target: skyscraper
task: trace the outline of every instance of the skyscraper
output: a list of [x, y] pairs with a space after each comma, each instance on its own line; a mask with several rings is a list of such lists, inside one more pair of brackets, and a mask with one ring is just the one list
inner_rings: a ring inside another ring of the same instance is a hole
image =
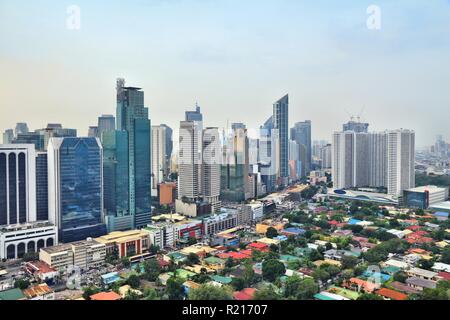
[[200, 106], [196, 103], [195, 111], [186, 111], [185, 114], [185, 121], [193, 121], [202, 122], [203, 120], [203, 115], [202, 115]]
[[14, 138], [14, 130], [12, 129], [7, 129], [3, 134], [3, 144], [11, 144]]
[[98, 127], [96, 126], [90, 126], [88, 130], [88, 137], [99, 137], [98, 131]]
[[261, 175], [261, 180], [266, 187], [266, 192], [271, 192], [275, 190], [277, 177], [279, 170], [280, 159], [279, 154], [279, 130], [273, 130], [273, 117], [270, 117], [260, 128], [258, 147], [258, 162], [259, 172]]
[[201, 180], [202, 158], [201, 150], [202, 138], [201, 122], [195, 121], [180, 121], [179, 139], [178, 176], [178, 191], [179, 199], [183, 199], [183, 197], [190, 201], [198, 201], [201, 197]]
[[415, 135], [414, 131], [403, 129], [387, 131], [387, 182], [388, 194], [400, 196], [403, 192], [403, 190], [409, 189], [415, 187]]
[[331, 144], [327, 144], [321, 147], [320, 153], [321, 165], [322, 169], [328, 169], [332, 167], [332, 148]]
[[129, 186], [129, 171], [128, 148], [128, 135], [127, 131], [105, 131], [102, 136], [103, 154], [103, 173], [104, 179], [103, 183], [104, 189], [104, 201], [105, 219], [109, 232], [128, 230], [133, 228], [134, 222], [134, 217], [131, 213], [130, 207]]
[[173, 129], [168, 126], [164, 124], [160, 124], [162, 125], [160, 126], [165, 128], [165, 132], [166, 138], [165, 136], [166, 148], [165, 152], [166, 156], [167, 168], [168, 169], [166, 174], [169, 174], [170, 172], [170, 166], [171, 158], [173, 150]]
[[38, 221], [43, 221], [48, 220], [48, 171], [47, 152], [37, 152], [36, 155], [36, 213]]
[[227, 137], [225, 145], [223, 147], [223, 159], [221, 167], [221, 199], [234, 202], [240, 202], [250, 197], [249, 183], [248, 179], [249, 171], [249, 140], [247, 136], [247, 130], [245, 126], [246, 125], [234, 123], [232, 126], [232, 133]]
[[278, 130], [279, 140], [279, 153], [280, 157], [279, 172], [278, 176], [281, 184], [286, 185], [288, 181], [289, 174], [288, 165], [288, 153], [289, 147], [288, 140], [289, 128], [288, 130], [289, 122], [288, 118], [289, 116], [289, 100], [288, 95], [286, 95], [273, 104], [273, 128]]
[[354, 131], [338, 132], [334, 133], [333, 138], [332, 155], [332, 175], [335, 188], [368, 187], [387, 187], [389, 195], [400, 196], [403, 190], [414, 187], [414, 158], [415, 154], [414, 145], [414, 131], [406, 130], [402, 129], [377, 133], [359, 133]]
[[221, 203], [219, 199], [220, 195], [220, 177], [221, 150], [220, 137], [218, 128], [209, 127], [203, 130], [202, 149], [202, 157], [203, 159], [201, 175], [201, 190], [203, 201], [204, 201], [210, 204], [214, 213], [220, 212]]
[[101, 140], [102, 138], [102, 134], [106, 131], [114, 131], [116, 127], [115, 124], [115, 117], [112, 115], [103, 115], [99, 117], [98, 118], [98, 126], [97, 124], [98, 132], [98, 136]]
[[303, 122], [297, 122], [291, 130], [291, 140], [296, 141], [299, 146], [300, 150], [301, 172], [301, 176], [307, 176], [311, 170], [312, 156], [311, 126], [311, 122], [312, 121], [308, 120]]
[[27, 123], [17, 123], [15, 129], [15, 135], [17, 138], [18, 134], [26, 134], [30, 131], [29, 130]]
[[36, 173], [35, 150], [33, 145], [15, 145], [0, 145], [0, 226], [17, 224], [36, 221]]
[[133, 227], [138, 228], [144, 227], [151, 222], [151, 157], [150, 153], [151, 147], [151, 127], [148, 109], [144, 105], [144, 93], [141, 88], [131, 87], [125, 87], [125, 79], [117, 79], [117, 130], [128, 132], [128, 150], [129, 172], [129, 184], [130, 212], [135, 218]]
[[59, 237], [63, 242], [70, 242], [84, 240], [89, 237], [97, 237], [106, 233], [103, 214], [103, 181], [102, 158], [102, 147], [98, 138], [51, 138], [48, 147], [48, 174], [49, 208], [49, 221], [53, 223], [58, 227]]
[[152, 126], [152, 180], [152, 193], [155, 197], [157, 194], [157, 188], [159, 183], [163, 182], [166, 178], [169, 172], [169, 162], [170, 156], [167, 149], [170, 145], [167, 140], [170, 136], [171, 139], [171, 131], [169, 137], [167, 130], [171, 130], [170, 128], [164, 125], [160, 125], [158, 126]]

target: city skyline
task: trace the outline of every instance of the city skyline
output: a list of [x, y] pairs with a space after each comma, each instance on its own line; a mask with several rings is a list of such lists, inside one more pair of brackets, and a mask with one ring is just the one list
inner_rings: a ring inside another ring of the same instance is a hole
[[[450, 7], [448, 1], [400, 1], [395, 4], [384, 1], [378, 2], [382, 15], [381, 30], [370, 30], [366, 27], [368, 0], [356, 5], [348, 0], [338, 4], [322, 1], [318, 4], [294, 1], [256, 3], [177, 1], [153, 1], [148, 5], [135, 1], [130, 2], [122, 15], [118, 12], [119, 4], [114, 1], [108, 5], [108, 17], [94, 22], [101, 15], [102, 5], [78, 0], [81, 11], [81, 30], [68, 30], [65, 24], [67, 17], [66, 4], [50, 1], [22, 4], [5, 0], [0, 5], [2, 14], [0, 36], [7, 44], [0, 53], [0, 65], [8, 76], [0, 79], [0, 93], [9, 116], [0, 118], [0, 131], [12, 128], [16, 122], [27, 122], [31, 129], [42, 127], [48, 122], [60, 122], [66, 127], [77, 128], [80, 136], [87, 136], [88, 127], [95, 125], [98, 115], [115, 113], [113, 78], [126, 77], [129, 83], [143, 88], [147, 93], [147, 105], [153, 124], [165, 123], [176, 130], [184, 112], [193, 107], [196, 100], [202, 108], [207, 126], [225, 127], [227, 122], [244, 122], [249, 129], [257, 128], [271, 112], [273, 102], [288, 92], [290, 96], [290, 128], [297, 121], [312, 120], [312, 138], [331, 140], [332, 133], [353, 115], [358, 115], [364, 107], [361, 119], [370, 123], [371, 132], [387, 129], [408, 128], [416, 130], [418, 147], [432, 144], [439, 133], [449, 140], [450, 130], [446, 124], [450, 95], [444, 88], [450, 77], [448, 57], [450, 53]], [[118, 49], [115, 38], [127, 36], [130, 46]], [[131, 16], [139, 28], [126, 27]], [[30, 40], [38, 34], [42, 35], [39, 44]], [[192, 34], [196, 35], [194, 41], [186, 42], [185, 38]], [[429, 120], [423, 118], [424, 109], [428, 111]], [[130, 49], [139, 44], [140, 51]], [[280, 23], [266, 24], [269, 19]], [[247, 25], [250, 13], [251, 27]]]

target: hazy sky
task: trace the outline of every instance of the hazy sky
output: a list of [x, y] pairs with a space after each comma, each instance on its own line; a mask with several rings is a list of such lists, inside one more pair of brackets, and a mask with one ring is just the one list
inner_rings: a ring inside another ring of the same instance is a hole
[[[50, 122], [60, 122], [65, 126], [79, 129], [79, 134], [86, 135], [89, 125], [95, 125], [97, 117], [103, 113], [115, 113], [115, 77], [125, 77], [128, 85], [143, 87], [153, 124], [165, 123], [177, 129], [185, 111], [198, 101], [203, 109], [205, 125], [224, 127], [227, 122], [245, 122], [249, 128], [257, 128], [271, 115], [273, 102], [286, 93], [290, 93], [290, 122], [313, 120], [313, 139], [330, 139], [332, 131], [339, 129], [351, 114], [362, 113], [363, 120], [370, 122], [372, 130], [407, 128], [416, 130], [417, 145], [431, 144], [439, 133], [450, 141], [450, 0], [307, 0], [170, 0], [128, 1], [74, 0], [70, 2], [58, 0], [0, 0], [0, 130], [13, 127], [19, 121], [27, 121], [31, 129], [39, 128]], [[81, 30], [69, 30], [66, 26], [67, 15], [66, 10], [69, 5], [77, 5], [81, 10]], [[374, 4], [381, 8], [381, 30], [369, 30], [366, 24], [368, 6]]]

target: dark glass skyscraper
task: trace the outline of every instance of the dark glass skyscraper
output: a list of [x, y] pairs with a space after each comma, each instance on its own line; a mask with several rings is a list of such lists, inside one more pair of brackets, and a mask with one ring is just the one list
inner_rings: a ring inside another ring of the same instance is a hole
[[301, 176], [305, 176], [311, 171], [312, 155], [311, 129], [311, 121], [307, 120], [308, 121], [300, 122], [296, 123], [294, 127], [291, 130], [291, 140], [296, 141], [300, 148], [300, 153], [299, 158], [301, 162]]
[[288, 138], [289, 131], [288, 127], [289, 123], [288, 119], [289, 115], [289, 99], [288, 95], [286, 95], [273, 104], [273, 127], [278, 130], [279, 138], [279, 156], [280, 160], [279, 167], [279, 175], [282, 184], [286, 184], [289, 176], [288, 162], [289, 156], [288, 158], [289, 147]]
[[70, 242], [84, 240], [89, 237], [97, 237], [106, 234], [106, 226], [103, 218], [102, 147], [98, 138], [51, 138], [48, 147], [48, 162], [49, 214], [49, 220], [57, 226], [59, 231], [59, 239], [63, 242]]
[[129, 172], [128, 149], [128, 133], [125, 131], [105, 131], [102, 136], [103, 152], [104, 195], [104, 205], [106, 216], [106, 220], [109, 231], [122, 230], [126, 230], [132, 228], [134, 221], [134, 216], [131, 215], [130, 210], [129, 187]]
[[36, 212], [37, 220], [40, 221], [48, 220], [48, 173], [47, 152], [38, 152], [36, 155]]
[[132, 87], [125, 87], [125, 79], [118, 79], [117, 84], [117, 130], [127, 132], [128, 138], [129, 190], [129, 197], [130, 213], [134, 218], [134, 228], [139, 228], [144, 227], [151, 222], [151, 157], [150, 153], [151, 147], [151, 126], [148, 109], [144, 105], [144, 93], [140, 88]]

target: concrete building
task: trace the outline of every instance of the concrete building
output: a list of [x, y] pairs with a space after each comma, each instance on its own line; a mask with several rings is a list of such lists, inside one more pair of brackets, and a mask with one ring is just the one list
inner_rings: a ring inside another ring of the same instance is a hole
[[236, 227], [238, 222], [237, 211], [229, 212], [228, 213], [225, 209], [224, 212], [204, 218], [203, 221], [204, 235], [209, 237], [214, 235], [222, 231]]
[[390, 131], [387, 132], [387, 185], [388, 193], [394, 195], [402, 196], [403, 190], [409, 189], [415, 187], [415, 135], [414, 131], [402, 129], [398, 130]]
[[58, 235], [57, 228], [53, 225], [47, 222], [30, 222], [32, 223], [27, 223], [0, 227], [0, 259], [15, 259], [22, 258], [26, 253], [39, 251], [39, 249], [52, 246], [58, 243]]
[[157, 126], [152, 126], [152, 136], [151, 140], [152, 146], [152, 194], [156, 196], [158, 184], [164, 181], [169, 173], [170, 169], [169, 167], [170, 163], [171, 149], [169, 150], [171, 143], [171, 135], [172, 129], [165, 125], [161, 125]]
[[36, 156], [34, 146], [29, 144], [25, 145], [15, 144], [9, 145], [0, 145], [0, 226], [5, 225], [12, 225], [36, 221]]
[[106, 247], [106, 253], [109, 254], [117, 253], [119, 258], [128, 257], [132, 257], [141, 255], [147, 252], [150, 248], [150, 238], [148, 232], [141, 230], [132, 230], [130, 231], [119, 231], [113, 232], [95, 239], [99, 243], [103, 243]]
[[403, 191], [403, 204], [408, 207], [413, 207], [423, 209], [428, 209], [428, 207], [435, 205], [447, 200], [449, 195], [449, 189], [446, 187], [440, 187], [434, 186], [428, 185], [430, 186], [424, 186], [408, 189]]
[[49, 266], [58, 270], [65, 270], [72, 267], [79, 268], [83, 270], [87, 270], [91, 268], [97, 268], [105, 262], [106, 254], [106, 245], [89, 238], [87, 240], [53, 246], [53, 247], [42, 248], [39, 253], [39, 259], [44, 262]]

